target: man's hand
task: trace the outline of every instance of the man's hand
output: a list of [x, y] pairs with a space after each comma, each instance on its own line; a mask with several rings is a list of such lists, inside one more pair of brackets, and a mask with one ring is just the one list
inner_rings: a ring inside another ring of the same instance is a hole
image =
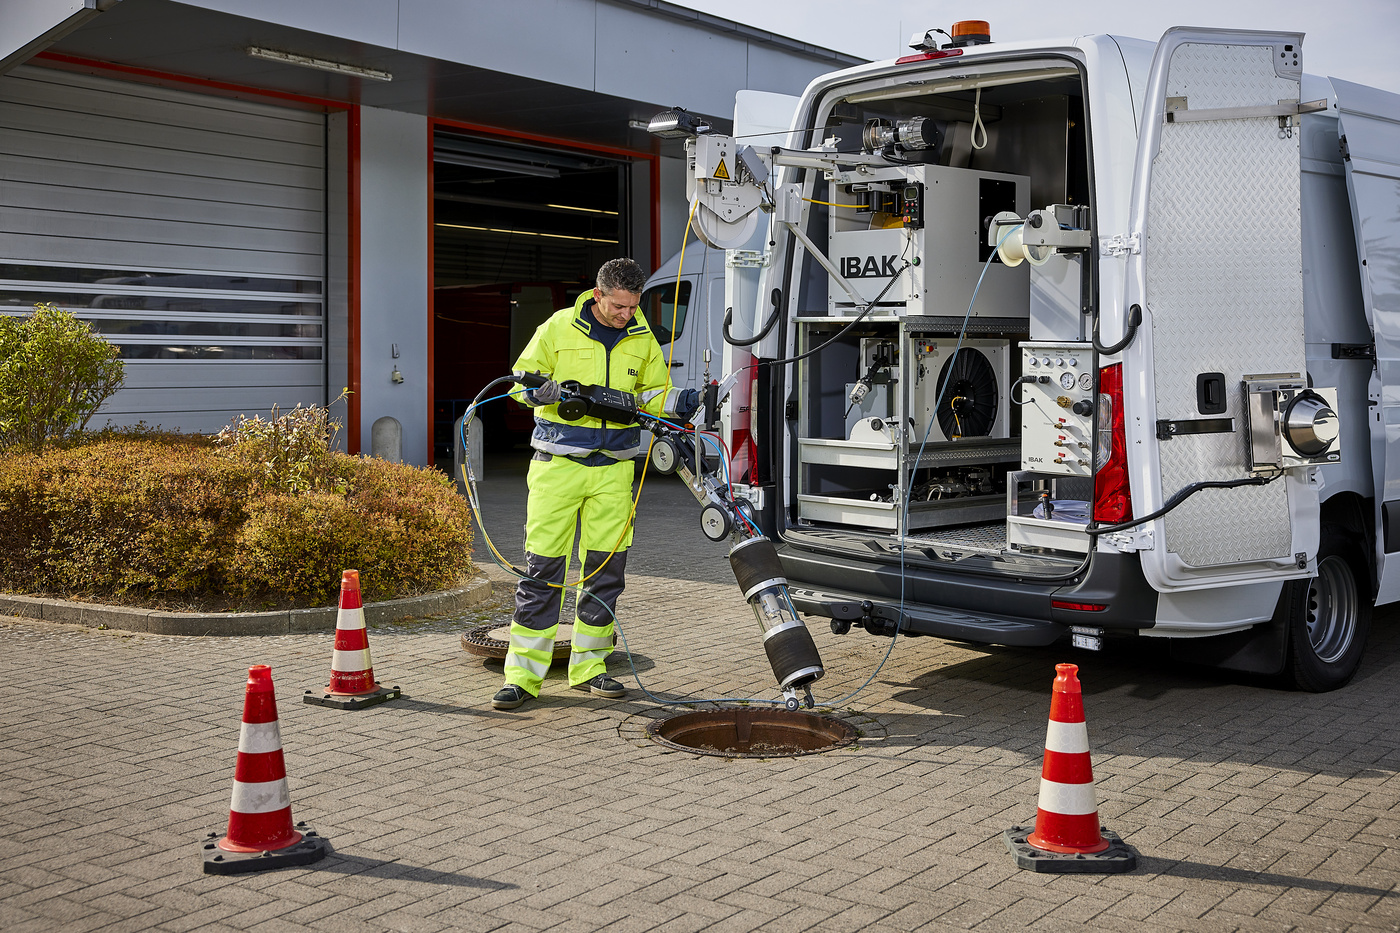
[[550, 379], [543, 385], [529, 390], [530, 398], [538, 405], [550, 405], [559, 401], [561, 397], [561, 388], [558, 382]]

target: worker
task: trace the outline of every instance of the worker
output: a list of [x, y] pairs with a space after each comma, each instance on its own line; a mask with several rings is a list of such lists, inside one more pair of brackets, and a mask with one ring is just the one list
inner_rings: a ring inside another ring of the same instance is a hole
[[559, 417], [560, 382], [607, 386], [635, 394], [640, 408], [662, 417], [687, 420], [698, 407], [698, 391], [672, 387], [668, 360], [638, 309], [646, 275], [635, 261], [624, 258], [608, 261], [598, 270], [595, 288], [580, 295], [574, 306], [557, 311], [537, 329], [512, 369], [548, 376], [547, 384], [530, 390], [515, 384], [516, 397], [534, 409], [533, 456], [529, 465], [525, 549], [526, 575], [518, 584], [503, 686], [491, 699], [494, 709], [514, 709], [538, 694], [552, 659], [563, 594], [562, 584], [578, 526], [584, 593], [577, 597], [568, 671], [569, 686], [612, 700], [626, 695], [625, 687], [606, 673], [606, 661], [613, 648], [613, 613], [623, 588], [627, 552], [632, 540], [633, 459], [641, 452], [641, 427], [587, 417], [571, 422]]

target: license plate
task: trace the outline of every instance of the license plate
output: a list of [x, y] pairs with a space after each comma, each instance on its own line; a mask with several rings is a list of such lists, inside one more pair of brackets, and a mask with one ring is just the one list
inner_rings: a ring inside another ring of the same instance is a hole
[[1098, 636], [1073, 633], [1071, 637], [1073, 647], [1096, 651], [1101, 650], [1102, 646], [1102, 639]]

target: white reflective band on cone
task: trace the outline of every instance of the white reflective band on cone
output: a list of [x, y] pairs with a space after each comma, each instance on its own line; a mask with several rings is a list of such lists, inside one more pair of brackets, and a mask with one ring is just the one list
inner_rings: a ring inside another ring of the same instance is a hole
[[281, 750], [279, 726], [277, 721], [265, 723], [241, 723], [238, 751], [244, 753], [266, 753]]
[[242, 814], [258, 814], [275, 812], [290, 806], [290, 796], [285, 778], [275, 781], [252, 783], [234, 780], [230, 810]]
[[1042, 778], [1038, 802], [1039, 808], [1048, 812], [1064, 815], [1087, 815], [1097, 812], [1094, 784], [1064, 784]]
[[364, 672], [372, 668], [369, 649], [347, 651], [343, 650], [333, 650], [332, 671], [346, 673]]
[[337, 628], [345, 630], [356, 630], [365, 628], [365, 622], [363, 608], [357, 608], [352, 610], [340, 610], [337, 620]]
[[1086, 753], [1090, 752], [1087, 735], [1087, 728], [1085, 722], [1073, 723], [1065, 723], [1049, 720], [1045, 750], [1060, 753]]

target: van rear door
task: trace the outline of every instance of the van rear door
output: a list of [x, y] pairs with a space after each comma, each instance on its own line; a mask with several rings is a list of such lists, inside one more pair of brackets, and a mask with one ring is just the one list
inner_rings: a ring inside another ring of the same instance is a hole
[[1373, 466], [1377, 483], [1378, 527], [1381, 531], [1379, 603], [1400, 599], [1400, 529], [1400, 457], [1390, 455], [1400, 444], [1400, 265], [1395, 258], [1400, 255], [1400, 95], [1332, 78], [1339, 114], [1339, 127], [1348, 191], [1359, 256], [1362, 293], [1366, 317], [1374, 332], [1376, 368], [1381, 388], [1380, 416], [1371, 418]]
[[[1301, 258], [1299, 137], [1296, 114], [1301, 75], [1301, 34], [1177, 28], [1167, 31], [1156, 48], [1143, 110], [1132, 198], [1125, 307], [1141, 306], [1144, 326], [1123, 354], [1134, 515], [1148, 514], [1192, 482], [1249, 477], [1248, 416], [1243, 380], [1250, 375], [1306, 373]], [[1297, 554], [1316, 555], [1317, 494], [1296, 470], [1266, 485], [1203, 490], [1149, 525], [1153, 543], [1140, 554], [1145, 574], [1154, 587], [1166, 591], [1301, 575]]]

